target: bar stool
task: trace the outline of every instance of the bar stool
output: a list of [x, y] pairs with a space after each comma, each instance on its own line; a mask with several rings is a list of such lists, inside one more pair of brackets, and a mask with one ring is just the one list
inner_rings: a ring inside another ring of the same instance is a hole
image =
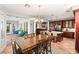
[[59, 34], [57, 36], [57, 41], [60, 42], [63, 40], [63, 33]]

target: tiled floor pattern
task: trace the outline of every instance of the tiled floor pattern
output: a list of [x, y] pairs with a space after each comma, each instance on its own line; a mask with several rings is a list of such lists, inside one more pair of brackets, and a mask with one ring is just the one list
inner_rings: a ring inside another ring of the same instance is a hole
[[[63, 41], [61, 42], [53, 43], [53, 41], [51, 47], [52, 45], [52, 53], [55, 54], [75, 54], [76, 53], [75, 48], [75, 40], [73, 39], [67, 38], [63, 38]], [[3, 54], [12, 54], [12, 52], [11, 39], [13, 37], [15, 40], [15, 37], [11, 36], [12, 35], [8, 35], [7, 38], [7, 46], [2, 53]]]

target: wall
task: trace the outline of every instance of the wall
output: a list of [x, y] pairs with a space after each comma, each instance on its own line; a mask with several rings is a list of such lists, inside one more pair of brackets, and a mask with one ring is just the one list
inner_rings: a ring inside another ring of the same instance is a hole
[[0, 11], [0, 53], [3, 51], [6, 46], [6, 29], [5, 24], [6, 26], [6, 20], [5, 22], [6, 18], [5, 19], [6, 14], [4, 12]]

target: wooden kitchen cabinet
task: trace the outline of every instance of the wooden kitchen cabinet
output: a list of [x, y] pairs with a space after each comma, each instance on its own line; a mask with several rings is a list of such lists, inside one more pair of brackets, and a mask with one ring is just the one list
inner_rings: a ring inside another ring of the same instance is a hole
[[65, 28], [66, 28], [66, 21], [62, 21], [63, 23], [62, 27]]
[[69, 38], [74, 38], [74, 32], [63, 32], [63, 36]]

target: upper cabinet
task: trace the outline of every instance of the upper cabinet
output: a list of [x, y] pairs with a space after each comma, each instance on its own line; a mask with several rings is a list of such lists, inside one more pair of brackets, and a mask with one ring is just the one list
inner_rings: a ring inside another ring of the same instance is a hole
[[72, 21], [68, 21], [68, 28], [72, 28]]
[[75, 28], [75, 20], [71, 20], [69, 21], [68, 22], [68, 28]]
[[73, 20], [72, 23], [72, 28], [75, 28], [75, 20]]
[[66, 21], [62, 21], [63, 25], [61, 26], [64, 28], [75, 28], [75, 20], [68, 20]]
[[55, 22], [49, 22], [49, 29], [50, 31], [55, 30]]
[[62, 28], [66, 28], [66, 21], [62, 21], [62, 25], [63, 23]]
[[53, 22], [49, 22], [49, 29], [50, 31], [57, 30], [61, 31], [62, 29], [61, 30], [62, 26], [62, 21], [51, 21]]
[[56, 29], [56, 26], [60, 26], [62, 31], [63, 28], [75, 28], [75, 20], [61, 20], [59, 21], [50, 21], [49, 24], [49, 30], [52, 31]]

